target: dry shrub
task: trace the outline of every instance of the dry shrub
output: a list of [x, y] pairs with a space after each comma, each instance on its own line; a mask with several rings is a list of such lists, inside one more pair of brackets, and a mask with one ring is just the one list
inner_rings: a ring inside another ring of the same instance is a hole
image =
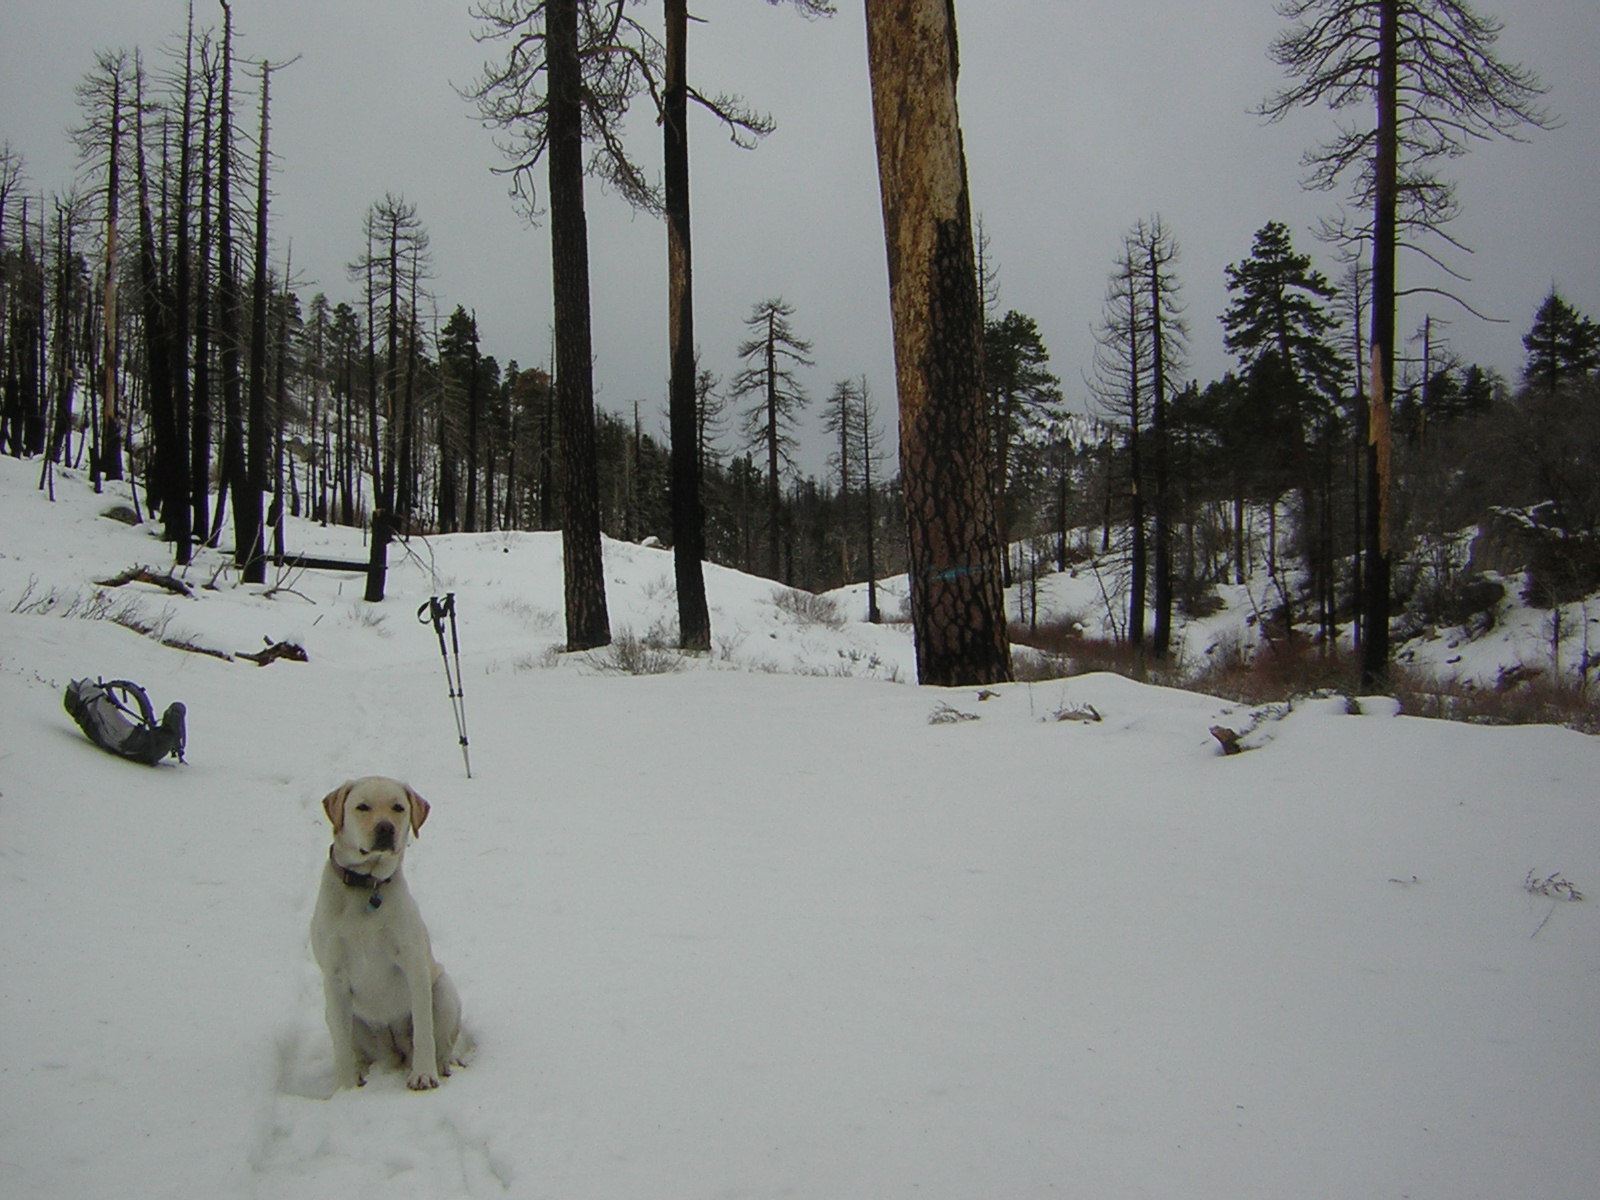
[[1139, 653], [1124, 642], [1091, 638], [1085, 635], [1081, 621], [1071, 618], [1040, 623], [1029, 631], [1014, 627], [1012, 633], [1013, 641], [1039, 652], [1019, 664], [1019, 678], [1025, 677], [1035, 681], [1104, 671], [1139, 678], [1147, 674]]
[[[1125, 643], [1087, 638], [1081, 622], [1070, 618], [1041, 624], [1031, 631], [1013, 628], [1013, 640], [1035, 652], [1015, 656], [1017, 680], [1034, 681], [1104, 671], [1175, 686], [1251, 705], [1283, 702], [1294, 697], [1330, 692], [1354, 697], [1360, 692], [1359, 656], [1351, 650], [1331, 648], [1310, 638], [1278, 639], [1253, 650], [1240, 641], [1222, 643], [1202, 664], [1186, 670], [1181, 665], [1157, 667]], [[1571, 677], [1553, 679], [1546, 673], [1523, 671], [1506, 677], [1503, 687], [1481, 687], [1455, 680], [1442, 680], [1396, 666], [1392, 675], [1392, 691], [1406, 714], [1488, 724], [1551, 724], [1600, 735], [1600, 695], [1584, 681]]]
[[1263, 645], [1251, 653], [1237, 646], [1214, 655], [1207, 663], [1184, 678], [1181, 685], [1200, 692], [1250, 704], [1280, 702], [1291, 697], [1330, 692], [1354, 695], [1359, 689], [1359, 661], [1354, 654], [1305, 639], [1281, 640]]
[[1591, 734], [1600, 734], [1600, 701], [1575, 679], [1551, 679], [1541, 674], [1504, 688], [1484, 687], [1457, 680], [1442, 680], [1418, 672], [1396, 671], [1394, 691], [1407, 714], [1484, 724], [1510, 725], [1541, 724], [1558, 725]]
[[1013, 675], [1016, 682], [1041, 682], [1068, 677], [1074, 673], [1073, 661], [1067, 656], [1043, 651], [1019, 644], [1012, 649]]
[[608, 646], [586, 653], [585, 660], [590, 667], [602, 672], [619, 673], [637, 676], [674, 673], [684, 668], [685, 662], [681, 655], [649, 635], [642, 639], [626, 629], [618, 634]]
[[802, 625], [820, 625], [832, 628], [840, 628], [846, 621], [837, 603], [833, 598], [793, 588], [781, 588], [774, 591], [772, 601], [775, 607]]

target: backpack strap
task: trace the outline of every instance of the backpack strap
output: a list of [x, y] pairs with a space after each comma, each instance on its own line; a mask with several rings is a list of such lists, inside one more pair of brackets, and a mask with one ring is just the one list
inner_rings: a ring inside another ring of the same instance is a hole
[[[102, 681], [100, 686], [114, 705], [131, 718], [150, 729], [158, 728], [159, 724], [148, 696], [144, 689], [139, 685], [127, 680]], [[130, 707], [125, 699], [118, 699], [118, 691], [125, 697], [131, 697], [137, 705], [137, 711]]]

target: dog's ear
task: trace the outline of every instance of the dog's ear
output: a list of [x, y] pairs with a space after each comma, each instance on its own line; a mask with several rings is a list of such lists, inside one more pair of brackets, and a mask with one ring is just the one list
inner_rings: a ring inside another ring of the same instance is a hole
[[344, 801], [353, 786], [353, 782], [348, 781], [324, 797], [322, 805], [336, 835], [341, 832], [344, 821]]
[[430, 809], [430, 804], [408, 785], [403, 785], [408, 799], [412, 832], [414, 836], [419, 835], [421, 828], [428, 816]]

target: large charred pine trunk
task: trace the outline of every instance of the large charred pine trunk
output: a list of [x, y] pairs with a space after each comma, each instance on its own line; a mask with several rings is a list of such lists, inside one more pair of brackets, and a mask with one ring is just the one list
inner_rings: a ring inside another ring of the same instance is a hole
[[576, 651], [607, 645], [611, 639], [604, 585], [594, 424], [587, 235], [583, 193], [582, 86], [579, 53], [577, 0], [546, 0], [546, 28], [549, 96], [548, 151], [557, 404], [562, 467], [564, 590], [568, 650]]
[[686, 74], [687, 0], [667, 0], [665, 18], [666, 83], [663, 115], [666, 219], [668, 231], [670, 372], [669, 377], [669, 427], [671, 446], [670, 504], [679, 623], [679, 646], [685, 649], [704, 651], [710, 649], [711, 633], [703, 570], [705, 551], [704, 510], [701, 489], [694, 345]]
[[1367, 690], [1383, 691], [1389, 684], [1389, 594], [1391, 583], [1390, 509], [1389, 505], [1392, 439], [1390, 418], [1395, 356], [1396, 220], [1398, 162], [1398, 0], [1384, 0], [1380, 6], [1377, 138], [1374, 187], [1373, 307], [1370, 346], [1371, 374], [1367, 413], [1365, 567], [1363, 582], [1362, 683]]
[[952, 0], [866, 0], [869, 61], [890, 283], [900, 418], [900, 455], [906, 501], [912, 620], [920, 684], [953, 686], [1007, 681], [1012, 677], [1001, 580], [1002, 559], [982, 373], [983, 333], [966, 177], [956, 98], [957, 54]]

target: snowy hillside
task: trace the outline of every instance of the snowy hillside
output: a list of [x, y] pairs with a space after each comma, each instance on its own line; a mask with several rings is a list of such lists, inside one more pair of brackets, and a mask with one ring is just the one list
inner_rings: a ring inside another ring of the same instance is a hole
[[[0, 463], [0, 1193], [39, 1200], [244, 1196], [278, 1200], [794, 1196], [826, 1200], [928, 1197], [1440, 1198], [1590, 1195], [1600, 1174], [1600, 906], [1540, 880], [1600, 892], [1600, 741], [1550, 727], [1488, 728], [1392, 716], [1392, 704], [1328, 700], [1255, 712], [1102, 674], [978, 693], [915, 688], [906, 631], [818, 619], [763, 580], [709, 568], [715, 651], [668, 674], [629, 675], [614, 651], [563, 656], [558, 536], [495, 533], [415, 541], [391, 556], [390, 599], [366, 606], [358, 576], [312, 571], [245, 588], [210, 558], [186, 573], [194, 595], [92, 582], [168, 558], [150, 532], [99, 515], [117, 500], [62, 472], [53, 505], [35, 490], [37, 463]], [[341, 780], [372, 771], [407, 778], [434, 806], [406, 869], [478, 1043], [471, 1067], [421, 1096], [382, 1071], [363, 1089], [337, 1093], [306, 930], [329, 837], [319, 800]], [[188, 763], [141, 768], [100, 753], [61, 710], [61, 688], [82, 675], [129, 678], [190, 708]], [[643, 638], [673, 622], [670, 554], [606, 544], [612, 628]], [[456, 593], [474, 778], [465, 778], [435, 637], [415, 612], [444, 591]], [[359, 558], [359, 534], [295, 527], [292, 549]], [[240, 660], [267, 641], [303, 646], [307, 662]], [[1224, 758], [1210, 728], [1241, 731], [1250, 752]]]
[[[1416, 681], [1492, 689], [1508, 678], [1534, 678], [1574, 688], [1581, 678], [1592, 683], [1600, 658], [1600, 592], [1547, 610], [1526, 603], [1527, 575], [1484, 571], [1481, 576], [1498, 596], [1463, 627], [1425, 621], [1415, 613], [1395, 612], [1396, 628], [1413, 631], [1399, 635], [1393, 660]], [[1111, 644], [1125, 634], [1129, 582], [1124, 555], [1098, 555], [1092, 548], [1094, 530], [1073, 531], [1082, 560], [1065, 571], [1045, 570], [1032, 586], [1019, 582], [1007, 591], [1007, 613], [1015, 632], [1035, 622], [1079, 627], [1086, 639]], [[1179, 680], [1202, 676], [1213, 660], [1256, 656], [1269, 651], [1261, 632], [1262, 617], [1279, 617], [1283, 595], [1260, 554], [1247, 584], [1221, 583], [1209, 590], [1217, 610], [1201, 618], [1175, 612], [1171, 671]], [[1293, 587], [1297, 599], [1296, 634], [1305, 645], [1318, 636], [1315, 607], [1306, 599], [1307, 581], [1298, 576]], [[879, 609], [890, 617], [904, 614], [906, 583], [902, 575], [879, 584]], [[848, 613], [863, 620], [868, 610], [867, 586], [857, 583], [828, 594]], [[1451, 539], [1452, 569], [1459, 575], [1472, 575], [1473, 530], [1468, 530]], [[1349, 620], [1339, 626], [1341, 648], [1354, 654]], [[1027, 546], [1013, 545], [1014, 560], [1026, 561]], [[1423, 571], [1422, 583], [1435, 582]]]

